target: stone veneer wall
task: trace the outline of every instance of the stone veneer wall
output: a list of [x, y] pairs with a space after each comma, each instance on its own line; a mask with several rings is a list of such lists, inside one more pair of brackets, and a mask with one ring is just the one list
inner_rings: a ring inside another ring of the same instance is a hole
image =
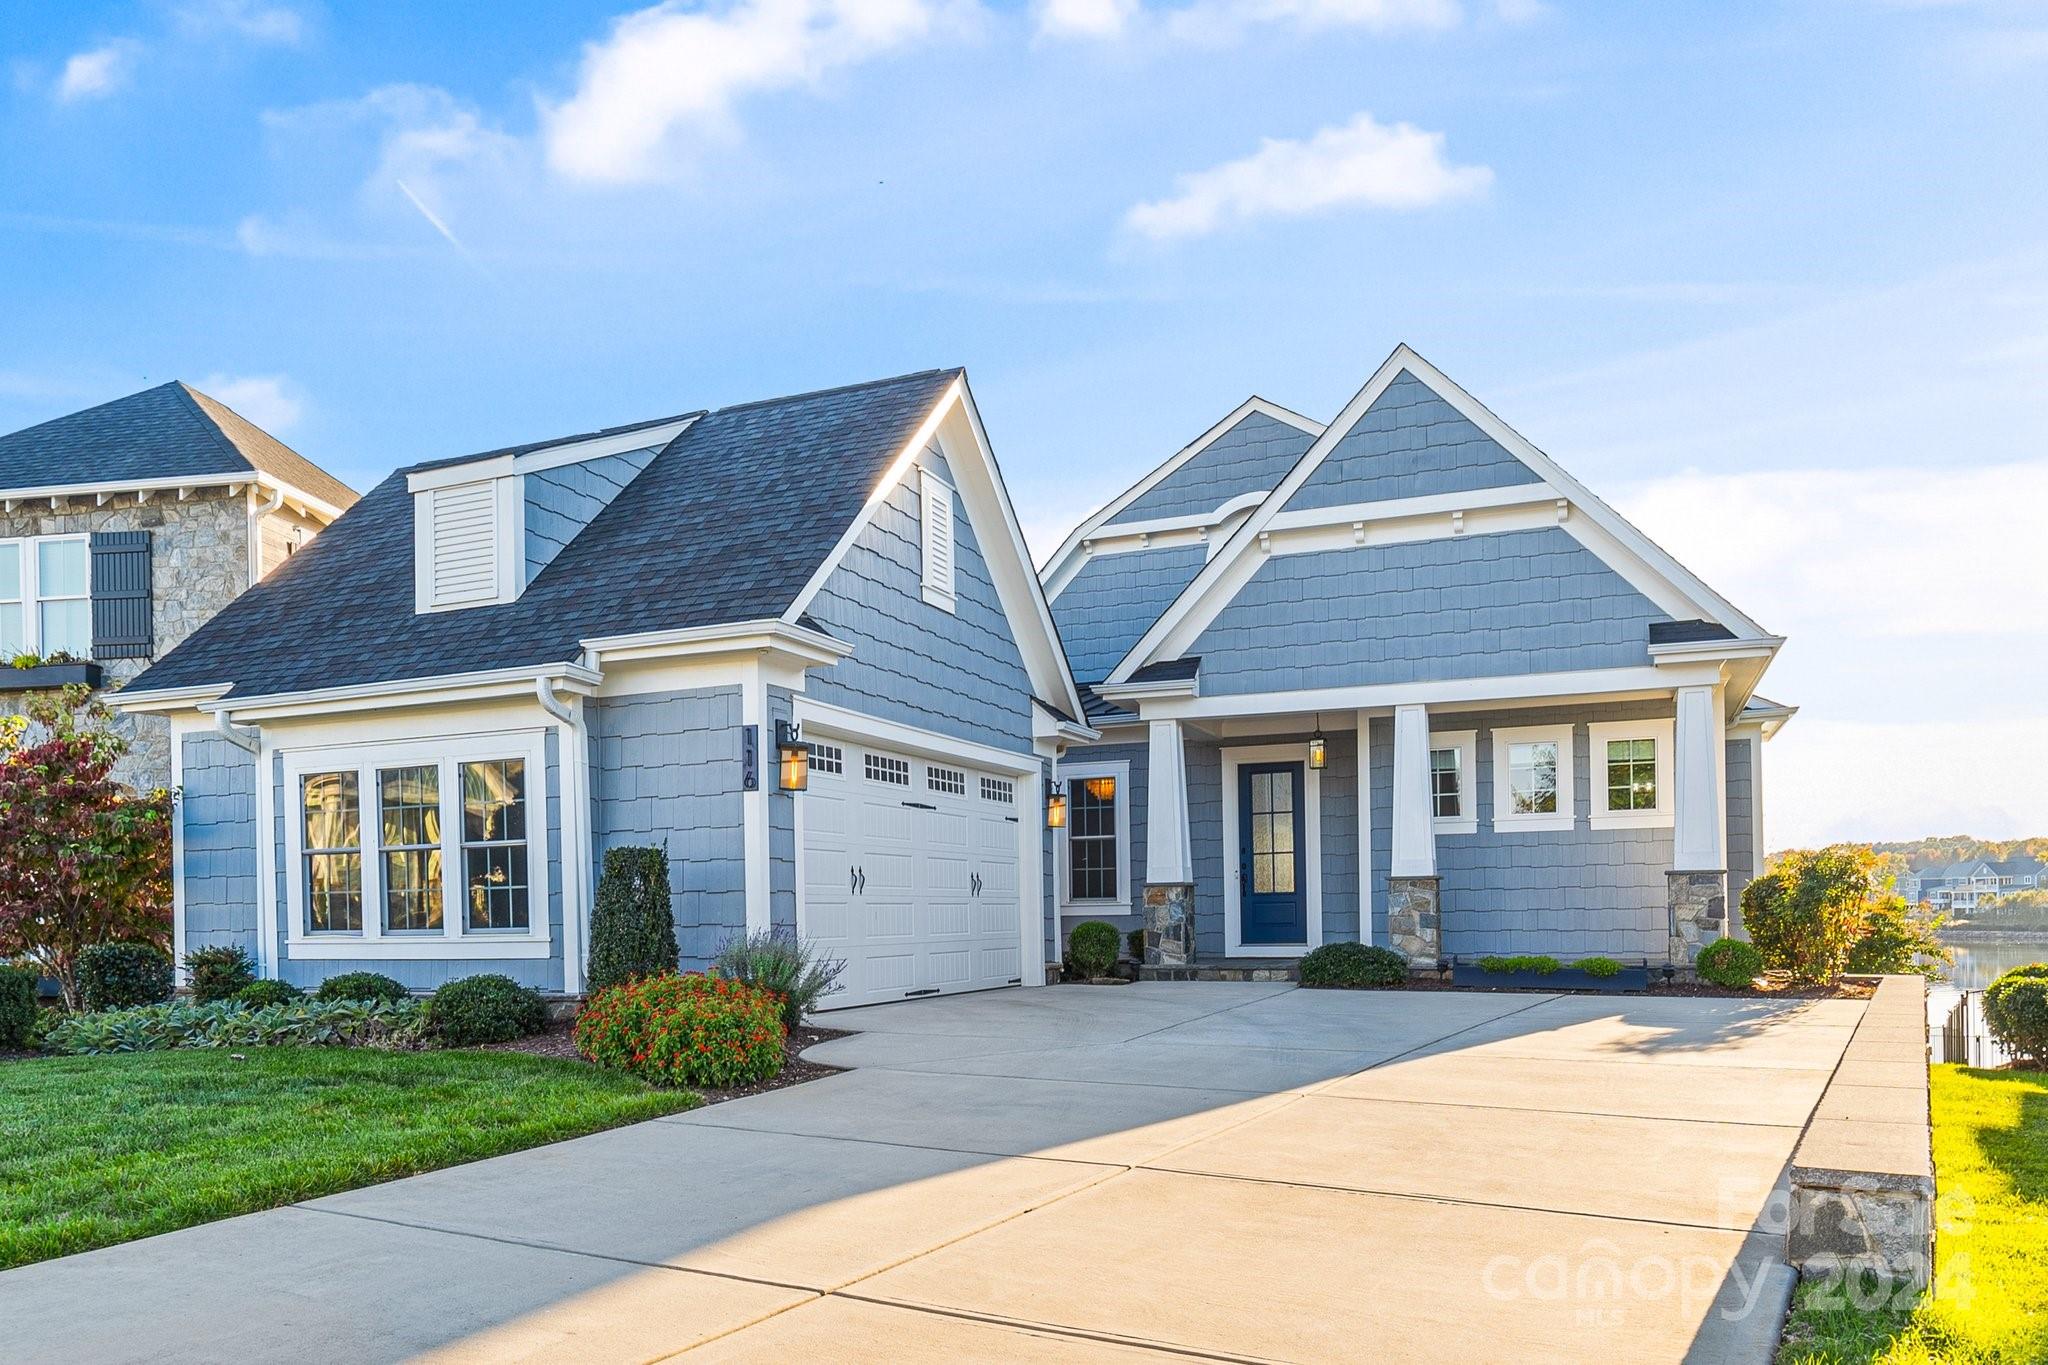
[[[146, 503], [124, 494], [102, 507], [85, 498], [68, 500], [60, 510], [25, 505], [0, 515], [0, 538], [89, 533], [104, 530], [147, 530], [151, 532], [154, 648], [159, 658], [249, 586], [247, 494], [230, 496], [223, 489], [203, 489], [181, 502], [174, 492], [158, 493]], [[139, 789], [170, 784], [170, 747], [168, 723], [160, 717], [130, 717], [117, 714], [116, 727], [131, 739], [132, 751], [116, 769], [115, 777]], [[152, 661], [145, 659], [116, 659], [102, 663], [107, 691], [116, 690], [138, 676]]]

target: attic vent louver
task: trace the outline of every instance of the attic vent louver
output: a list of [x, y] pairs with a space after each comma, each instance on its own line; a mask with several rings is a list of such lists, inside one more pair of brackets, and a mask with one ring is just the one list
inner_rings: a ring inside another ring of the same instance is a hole
[[922, 589], [925, 601], [949, 611], [954, 610], [956, 601], [956, 559], [953, 488], [927, 467], [921, 471]]
[[488, 480], [423, 489], [415, 495], [417, 609], [429, 612], [501, 602], [516, 594], [516, 585], [508, 582], [511, 535], [508, 495], [516, 494], [516, 480]]

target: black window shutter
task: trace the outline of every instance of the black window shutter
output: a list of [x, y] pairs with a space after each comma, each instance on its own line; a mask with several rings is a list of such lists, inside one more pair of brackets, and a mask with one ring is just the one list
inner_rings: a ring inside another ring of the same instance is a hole
[[151, 658], [153, 639], [151, 549], [149, 531], [95, 531], [90, 536], [92, 647], [94, 659]]

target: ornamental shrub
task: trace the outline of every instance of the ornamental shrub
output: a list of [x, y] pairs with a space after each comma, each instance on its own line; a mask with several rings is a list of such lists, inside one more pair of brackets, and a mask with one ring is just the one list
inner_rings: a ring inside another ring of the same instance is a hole
[[1383, 988], [1402, 985], [1408, 978], [1408, 963], [1404, 956], [1387, 947], [1351, 942], [1322, 945], [1304, 955], [1299, 962], [1300, 983], [1306, 988]]
[[656, 1085], [724, 1088], [767, 1080], [780, 1073], [784, 1061], [781, 999], [769, 992], [733, 979], [698, 974], [642, 976], [595, 992], [577, 1019], [574, 1036], [578, 1053], [600, 1066], [623, 1071]]
[[244, 986], [232, 997], [235, 1002], [249, 1008], [259, 1009], [287, 1003], [305, 998], [305, 992], [295, 985], [281, 980], [271, 979], [259, 979]]
[[1724, 937], [1711, 942], [1702, 949], [1697, 958], [1695, 968], [1699, 976], [1710, 983], [1730, 989], [1748, 989], [1764, 970], [1765, 962], [1762, 953], [1753, 945], [1738, 939]]
[[319, 1001], [370, 1001], [395, 1004], [408, 998], [409, 993], [403, 985], [391, 977], [376, 972], [356, 971], [337, 975], [324, 980], [315, 991], [314, 998]]
[[422, 1002], [408, 999], [396, 1004], [345, 1000], [303, 1000], [254, 1010], [234, 1000], [199, 1004], [178, 1002], [70, 1016], [51, 1028], [44, 1042], [48, 1050], [70, 1055], [158, 1051], [189, 1047], [269, 1046], [286, 1045], [417, 1047], [425, 1015]]
[[186, 977], [193, 1001], [201, 1003], [230, 998], [257, 979], [255, 965], [247, 952], [239, 946], [215, 946], [192, 951], [185, 956]]
[[1946, 918], [1909, 908], [1901, 896], [1891, 895], [1876, 899], [1868, 909], [1856, 940], [1850, 945], [1845, 962], [1845, 971], [1862, 974], [1917, 974], [1938, 980], [1954, 955], [1937, 936]]
[[1873, 906], [1878, 868], [1876, 855], [1869, 850], [1824, 849], [1817, 852], [1795, 851], [1783, 855], [1773, 870], [1749, 883], [1741, 896], [1742, 922], [1765, 967], [1807, 982], [1828, 982], [1839, 976]]
[[39, 1009], [37, 996], [41, 973], [33, 967], [0, 965], [0, 1048], [20, 1049], [29, 1046], [38, 1020]]
[[587, 982], [592, 993], [637, 977], [676, 973], [680, 958], [672, 910], [668, 858], [664, 848], [652, 846], [623, 846], [607, 849], [592, 911]]
[[839, 989], [838, 979], [848, 965], [843, 960], [821, 955], [816, 944], [783, 930], [765, 930], [732, 938], [721, 949], [714, 964], [718, 975], [777, 994], [782, 1002], [782, 1020], [786, 1033], [800, 1026], [804, 1015], [814, 1009], [822, 997]]
[[1993, 1036], [2018, 1060], [2039, 1064], [2048, 1062], [2048, 964], [2031, 964], [2005, 972], [1986, 989], [1984, 999], [1986, 1022]]
[[1509, 974], [1528, 973], [1540, 975], [1550, 975], [1561, 969], [1562, 964], [1557, 958], [1546, 955], [1518, 955], [1514, 956], [1489, 956], [1480, 958], [1478, 966], [1489, 974]]
[[174, 991], [174, 972], [170, 958], [153, 946], [133, 943], [110, 943], [91, 945], [81, 951], [76, 964], [82, 1007], [90, 1012], [120, 1009], [168, 1001]]
[[480, 974], [452, 981], [438, 989], [428, 1002], [429, 1029], [438, 1040], [452, 1047], [504, 1042], [539, 1032], [546, 1024], [546, 1005], [538, 993], [501, 974]]
[[1119, 952], [1120, 934], [1112, 925], [1101, 921], [1088, 921], [1075, 926], [1069, 933], [1067, 962], [1076, 976], [1085, 979], [1104, 977], [1113, 972]]
[[1597, 979], [1610, 979], [1618, 975], [1622, 969], [1622, 964], [1612, 958], [1603, 956], [1595, 956], [1577, 960], [1572, 965], [1587, 975]]

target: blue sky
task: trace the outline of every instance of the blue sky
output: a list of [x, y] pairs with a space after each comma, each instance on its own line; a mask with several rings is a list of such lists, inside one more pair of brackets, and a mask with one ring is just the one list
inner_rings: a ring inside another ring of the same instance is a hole
[[1399, 340], [1413, 344], [1791, 643], [1766, 688], [1806, 709], [1770, 748], [1770, 840], [2048, 832], [2048, 535], [2048, 176], [2048, 7], [2035, 0], [1809, 0], [1681, 6], [1525, 0], [749, 0], [701, 5], [360, 6], [257, 0], [52, 5], [0, 0], [0, 430], [178, 377], [210, 389], [360, 487], [407, 461], [933, 365], [966, 364], [1026, 526], [1042, 553], [1080, 516], [1253, 392], [1319, 417], [1331, 415]]

